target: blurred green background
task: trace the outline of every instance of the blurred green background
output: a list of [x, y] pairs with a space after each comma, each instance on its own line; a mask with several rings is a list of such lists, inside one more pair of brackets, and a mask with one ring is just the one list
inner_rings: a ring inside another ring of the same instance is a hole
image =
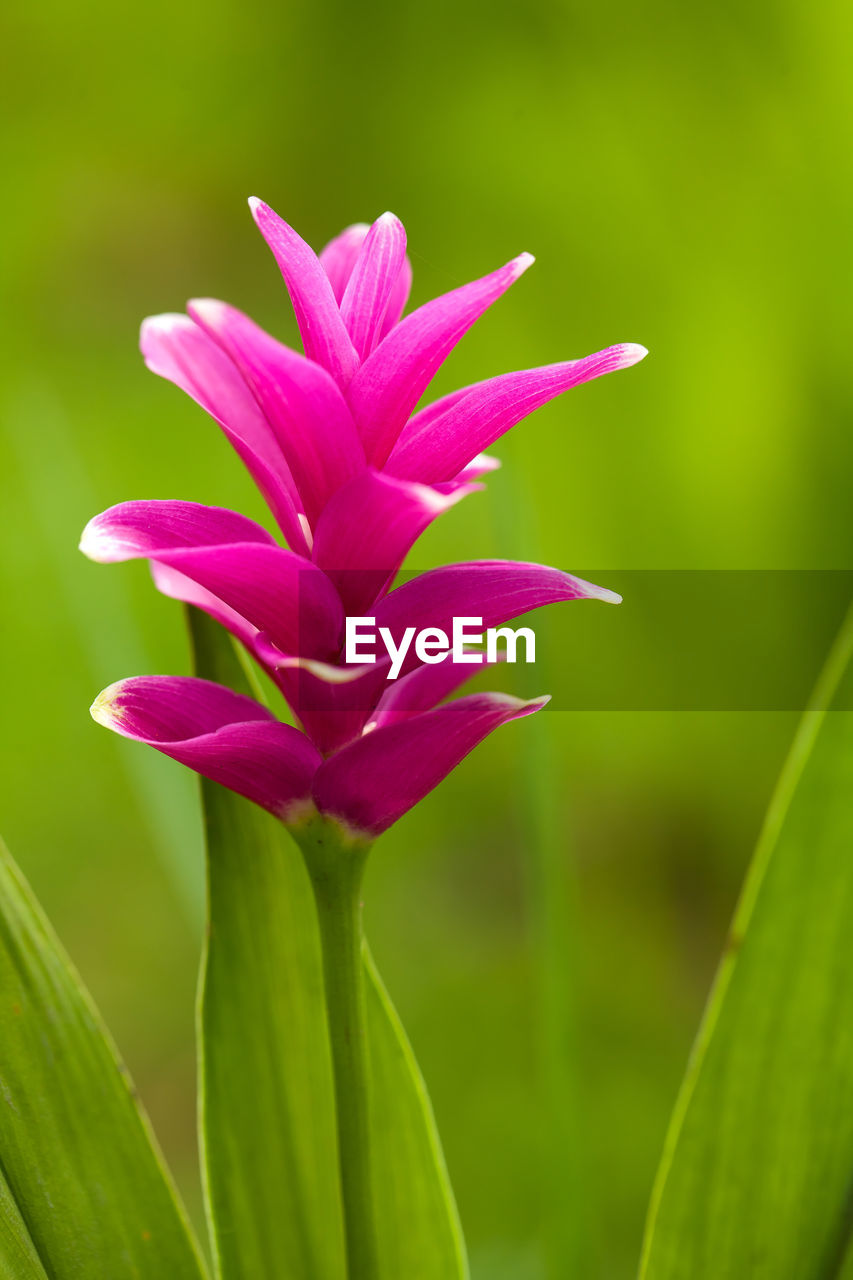
[[[248, 194], [262, 195], [318, 247], [345, 224], [392, 208], [407, 223], [418, 303], [529, 249], [538, 265], [466, 338], [435, 385], [438, 391], [506, 369], [579, 355], [618, 340], [642, 341], [653, 353], [641, 367], [569, 393], [499, 444], [504, 470], [427, 535], [417, 565], [495, 554], [607, 570], [849, 567], [851, 469], [849, 323], [853, 13], [841, 1], [591, 6], [540, 0], [525, 5], [261, 5], [256, 0], [152, 1], [143, 9], [47, 0], [3, 18], [2, 308], [0, 825], [114, 1030], [194, 1212], [200, 1209], [194, 1148], [193, 1001], [201, 925], [201, 841], [194, 780], [171, 763], [102, 732], [86, 714], [95, 692], [128, 673], [188, 670], [180, 611], [152, 591], [143, 565], [97, 568], [75, 551], [79, 531], [92, 513], [127, 497], [184, 497], [261, 513], [250, 484], [214, 425], [175, 389], [146, 373], [135, 347], [139, 319], [201, 294], [228, 298], [286, 340], [296, 340], [284, 287], [244, 205]], [[499, 734], [378, 845], [368, 882], [367, 929], [430, 1085], [478, 1280], [631, 1276], [665, 1126], [745, 866], [796, 719], [792, 713], [556, 711]], [[779, 644], [799, 646], [803, 621], [794, 606], [780, 624]], [[593, 605], [566, 612], [564, 662]]]

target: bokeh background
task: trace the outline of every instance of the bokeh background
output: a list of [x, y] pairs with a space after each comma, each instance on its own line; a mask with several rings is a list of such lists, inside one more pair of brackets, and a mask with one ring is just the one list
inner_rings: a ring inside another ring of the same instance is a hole
[[[595, 6], [567, 2], [271, 5], [252, 0], [152, 0], [143, 8], [50, 1], [9, 9], [3, 21], [2, 305], [0, 826], [114, 1030], [194, 1213], [200, 1212], [194, 1136], [193, 1006], [202, 917], [202, 849], [194, 780], [171, 763], [96, 728], [85, 710], [99, 688], [126, 674], [189, 669], [180, 611], [154, 594], [142, 565], [97, 568], [75, 551], [79, 531], [92, 513], [127, 497], [187, 497], [262, 515], [250, 484], [213, 424], [175, 389], [146, 373], [135, 347], [139, 318], [202, 294], [226, 297], [288, 341], [296, 338], [284, 288], [244, 204], [250, 193], [265, 197], [317, 247], [346, 224], [392, 208], [407, 223], [418, 303], [529, 249], [538, 265], [463, 341], [435, 389], [632, 339], [653, 352], [641, 367], [569, 393], [500, 443], [504, 469], [422, 541], [417, 564], [503, 554], [596, 571], [604, 584], [628, 569], [839, 569], [850, 565], [850, 426], [851, 8], [840, 0]], [[478, 1280], [630, 1277], [637, 1262], [644, 1212], [667, 1121], [745, 867], [795, 722], [794, 712], [709, 709], [554, 711], [499, 734], [379, 844], [369, 876], [367, 919], [373, 947], [428, 1079]], [[567, 607], [545, 665], [570, 664], [580, 690], [586, 677], [574, 646], [595, 606]], [[659, 649], [662, 630], [649, 625], [616, 652], [620, 683]], [[776, 647], [811, 654], [808, 619], [792, 602], [773, 632]]]

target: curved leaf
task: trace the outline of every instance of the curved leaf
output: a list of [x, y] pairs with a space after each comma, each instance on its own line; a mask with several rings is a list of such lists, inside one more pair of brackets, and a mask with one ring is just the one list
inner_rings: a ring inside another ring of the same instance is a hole
[[379, 1221], [379, 1248], [383, 1280], [405, 1276], [409, 1280], [460, 1280], [468, 1276], [464, 1242], [426, 1087], [403, 1027], [371, 958], [366, 952], [366, 996], [373, 1082], [373, 1152]]
[[[209, 929], [200, 1005], [203, 1154], [209, 1215], [220, 1280], [277, 1280], [287, 1274], [303, 1280], [345, 1280], [330, 1054], [325, 1019], [318, 933], [311, 890], [300, 852], [280, 823], [231, 792], [202, 781], [209, 855]], [[377, 1228], [382, 1280], [465, 1280], [467, 1269], [455, 1208], [426, 1092], [401, 1026], [368, 960], [367, 1003], [373, 1085], [371, 1100]], [[261, 696], [231, 639], [203, 615], [189, 610], [197, 675]]]
[[52, 1280], [164, 1280], [201, 1280], [202, 1264], [127, 1075], [89, 999], [16, 866], [0, 844], [0, 1256], [4, 1279], [50, 1276]]
[[853, 711], [853, 670], [853, 615], [848, 619], [801, 726], [769, 812], [671, 1126], [651, 1208], [641, 1272], [642, 1280], [833, 1280], [851, 1273], [851, 1186], [853, 1182]]
[[35, 1247], [6, 1180], [0, 1172], [0, 1274], [7, 1280], [46, 1280], [47, 1274], [42, 1265]]

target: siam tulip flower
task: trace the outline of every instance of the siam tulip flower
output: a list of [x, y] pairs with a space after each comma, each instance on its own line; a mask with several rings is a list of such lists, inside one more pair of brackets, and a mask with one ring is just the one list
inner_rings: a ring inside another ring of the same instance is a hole
[[[118, 682], [98, 697], [92, 713], [101, 723], [150, 745], [257, 802], [291, 824], [316, 810], [368, 838], [381, 832], [428, 792], [491, 730], [544, 705], [483, 693], [436, 705], [478, 668], [423, 665], [410, 653], [397, 686], [387, 681], [387, 662], [354, 668], [342, 659], [344, 617], [368, 613], [398, 638], [408, 626], [448, 628], [456, 614], [482, 616], [485, 629], [546, 604], [583, 598], [615, 600], [615, 595], [554, 568], [500, 561], [471, 562], [428, 571], [392, 590], [393, 580], [417, 538], [433, 520], [482, 486], [478, 481], [499, 463], [483, 452], [528, 414], [573, 386], [637, 362], [646, 352], [634, 344], [616, 345], [586, 358], [493, 377], [414, 411], [439, 366], [470, 326], [534, 261], [527, 253], [482, 278], [435, 299], [401, 319], [412, 281], [403, 226], [392, 214], [349, 228], [318, 255], [266, 205], [253, 199], [251, 211], [281, 270], [296, 314], [305, 355], [283, 345], [234, 308], [210, 298], [191, 302], [185, 315], [162, 315], [143, 322], [140, 346], [149, 368], [183, 388], [216, 420], [254, 477], [283, 535], [286, 547], [257, 523], [228, 510], [180, 501], [124, 502], [91, 520], [80, 546], [93, 559], [105, 562], [147, 557], [160, 591], [204, 610], [238, 638], [279, 687], [302, 727], [296, 730], [241, 696], [186, 678], [144, 677]], [[386, 722], [386, 708], [394, 701], [394, 724]]]
[[547, 698], [523, 701], [504, 694], [478, 693], [447, 700], [485, 661], [427, 662], [408, 649], [394, 673], [388, 663], [348, 664], [343, 646], [346, 618], [369, 615], [402, 655], [401, 641], [413, 628], [451, 630], [454, 618], [478, 617], [490, 629], [546, 604], [589, 598], [616, 601], [616, 595], [553, 567], [505, 561], [466, 562], [429, 570], [394, 588], [393, 581], [417, 538], [431, 522], [476, 490], [497, 462], [483, 451], [530, 413], [572, 386], [634, 363], [646, 354], [639, 345], [618, 345], [582, 359], [491, 378], [416, 409], [438, 367], [469, 328], [533, 262], [528, 254], [403, 316], [411, 281], [404, 229], [392, 214], [346, 230], [318, 256], [267, 205], [252, 200], [253, 215], [285, 278], [305, 350], [293, 352], [222, 301], [195, 300], [184, 315], [158, 316], [143, 323], [141, 345], [148, 367], [185, 390], [218, 422], [262, 492], [286, 545], [252, 520], [228, 510], [183, 501], [126, 501], [91, 520], [80, 545], [92, 559], [107, 562], [147, 558], [160, 591], [206, 612], [239, 640], [280, 689], [300, 727], [283, 722], [256, 700], [197, 677], [141, 676], [110, 685], [93, 703], [93, 718], [131, 739], [144, 742], [268, 810], [288, 826], [301, 848], [316, 904], [335, 1094], [341, 1200], [349, 1280], [378, 1280], [370, 1150], [370, 1068], [367, 1054], [359, 887], [369, 843], [434, 788], [479, 742], [500, 725], [540, 710]]

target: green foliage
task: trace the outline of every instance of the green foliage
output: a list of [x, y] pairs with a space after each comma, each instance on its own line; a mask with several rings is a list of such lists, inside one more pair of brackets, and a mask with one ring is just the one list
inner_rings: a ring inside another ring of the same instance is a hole
[[373, 1132], [372, 1143], [379, 1214], [379, 1247], [383, 1278], [408, 1277], [414, 1280], [464, 1280], [468, 1273], [463, 1240], [427, 1091], [403, 1028], [373, 962], [367, 954], [367, 1012], [373, 1080]]
[[204, 1271], [126, 1073], [88, 997], [8, 853], [0, 846], [0, 1239], [0, 1274], [4, 1280], [31, 1280], [48, 1275], [53, 1280], [199, 1280]]
[[[318, 932], [309, 881], [299, 852], [280, 823], [214, 783], [202, 782], [209, 853], [209, 929], [201, 1008], [203, 1150], [209, 1215], [221, 1280], [275, 1280], [284, 1273], [305, 1280], [343, 1280], [344, 1270], [330, 1058], [326, 1032]], [[461, 1280], [467, 1273], [455, 1209], [426, 1092], [402, 1029], [372, 966], [368, 963], [368, 1019], [373, 1088], [371, 1099], [375, 1196], [382, 1280]], [[257, 696], [226, 632], [193, 610], [190, 616], [197, 673]]]
[[846, 624], [802, 724], [767, 819], [674, 1118], [654, 1196], [641, 1275], [648, 1280], [835, 1280], [853, 1269], [850, 1193], [853, 1164], [853, 714], [851, 707], [853, 615]]
[[0, 1172], [0, 1269], [5, 1280], [43, 1280], [47, 1276], [8, 1183]]
[[[433, 389], [435, 396], [502, 371], [573, 357], [620, 339], [644, 342], [652, 354], [640, 368], [579, 388], [517, 428], [494, 450], [505, 467], [428, 531], [411, 563], [417, 569], [465, 557], [540, 559], [618, 586], [602, 568], [841, 567], [850, 563], [853, 371], [850, 349], [853, 25], [847, 0], [593, 6], [580, 0], [382, 5], [374, 16], [345, 0], [310, 5], [154, 0], [144, 6], [48, 0], [3, 6], [5, 121], [0, 422], [1, 826], [117, 1036], [189, 1203], [197, 1202], [190, 1005], [197, 940], [163, 867], [183, 885], [202, 868], [194, 779], [174, 763], [88, 723], [84, 709], [103, 685], [126, 675], [189, 670], [173, 605], [154, 593], [144, 565], [95, 567], [76, 552], [78, 532], [93, 513], [124, 498], [179, 497], [229, 506], [265, 521], [263, 506], [215, 424], [182, 394], [145, 370], [135, 344], [140, 319], [205, 294], [229, 300], [297, 349], [299, 338], [282, 281], [247, 212], [248, 193], [267, 198], [313, 245], [389, 207], [406, 221], [414, 268], [413, 306], [529, 248], [538, 263], [464, 339]], [[537, 1276], [548, 1183], [563, 1192], [553, 1217], [568, 1233], [579, 1183], [591, 1257], [583, 1278], [631, 1276], [664, 1129], [759, 823], [793, 731], [795, 713], [669, 713], [547, 714], [553, 774], [553, 874], [576, 879], [577, 926], [565, 929], [530, 902], [516, 769], [545, 715], [473, 753], [455, 777], [382, 839], [369, 868], [369, 933], [430, 1084], [475, 1273], [482, 1280]], [[624, 643], [615, 677], [666, 662], [667, 637], [627, 595], [610, 624]], [[557, 656], [582, 695], [604, 608], [555, 615]], [[584, 1133], [565, 1143], [543, 1098], [575, 1079]], [[777, 634], [786, 652], [809, 656], [816, 625], [793, 597]], [[530, 493], [530, 516], [507, 530], [504, 516], [516, 481]], [[578, 1171], [554, 1180], [546, 1144]], [[574, 1275], [568, 1244], [553, 1266], [555, 1280]], [[575, 1005], [568, 1025], [561, 1004], [566, 984]]]

